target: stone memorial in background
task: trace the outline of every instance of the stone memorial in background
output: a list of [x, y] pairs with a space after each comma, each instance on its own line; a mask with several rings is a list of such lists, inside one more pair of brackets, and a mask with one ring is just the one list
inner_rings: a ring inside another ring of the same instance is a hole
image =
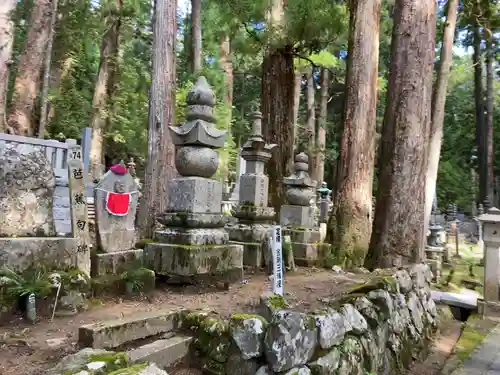
[[319, 198], [319, 205], [318, 203], [319, 211], [319, 217], [318, 217], [320, 236], [321, 234], [321, 241], [325, 240], [327, 229], [327, 225], [329, 217], [329, 212], [331, 200], [331, 196], [332, 190], [329, 189], [326, 182], [323, 181], [319, 190], [318, 188]]
[[222, 184], [212, 178], [218, 169], [219, 155], [216, 149], [223, 146], [228, 132], [216, 129], [213, 108], [215, 104], [215, 96], [204, 77], [200, 77], [193, 88], [187, 93], [186, 122], [181, 126], [170, 126], [171, 139], [176, 146], [175, 166], [180, 176], [167, 182], [168, 193], [167, 210], [156, 218], [163, 226], [155, 232], [155, 239], [158, 243], [148, 244], [145, 249], [145, 263], [158, 274], [168, 275], [170, 281], [189, 282], [222, 281], [229, 282], [241, 280], [243, 276], [243, 246], [229, 243], [229, 237], [224, 228], [230, 217], [221, 212]]
[[119, 272], [125, 264], [142, 258], [142, 249], [135, 250], [136, 237], [135, 230], [135, 220], [138, 203], [138, 190], [136, 182], [123, 162], [112, 166], [108, 172], [104, 174], [95, 187], [94, 194], [97, 240], [100, 251], [95, 256], [93, 260], [93, 275], [99, 275]]
[[447, 259], [444, 245], [441, 241], [441, 232], [445, 230], [441, 225], [437, 224], [435, 220], [436, 212], [436, 208], [434, 204], [432, 210], [430, 217], [429, 230], [429, 234], [427, 237], [427, 244], [425, 248], [426, 262], [429, 266], [433, 274], [433, 282], [439, 282], [440, 280], [442, 269], [443, 258]]
[[7, 266], [20, 272], [29, 268], [40, 266], [49, 267], [63, 267], [72, 264], [72, 256], [74, 249], [74, 240], [70, 238], [55, 237], [55, 230], [53, 212], [53, 198], [55, 186], [55, 179], [53, 169], [45, 154], [36, 147], [31, 145], [19, 143], [11, 143], [0, 148], [0, 266]]
[[305, 153], [301, 153], [295, 156], [294, 173], [290, 176], [285, 178], [284, 181], [286, 193], [285, 194], [288, 204], [281, 207], [280, 216], [280, 224], [284, 227], [283, 235], [289, 235], [291, 240], [291, 245], [294, 258], [296, 265], [315, 265], [319, 257], [318, 250], [318, 244], [321, 240], [319, 231], [314, 226], [314, 208], [309, 204], [315, 193], [316, 182], [311, 179], [308, 173], [308, 157]]
[[238, 224], [227, 226], [230, 240], [237, 244], [244, 245], [244, 256], [243, 261], [245, 266], [261, 267], [270, 260], [270, 252], [268, 245], [269, 232], [272, 227], [268, 224], [275, 216], [274, 207], [268, 207], [268, 192], [269, 178], [264, 172], [265, 164], [271, 159], [272, 151], [277, 145], [273, 144], [266, 144], [263, 138], [261, 125], [262, 115], [259, 111], [252, 114], [253, 122], [252, 134], [243, 146], [241, 153], [246, 168], [244, 173], [239, 177], [239, 195], [238, 204], [233, 210], [233, 216], [238, 218]]

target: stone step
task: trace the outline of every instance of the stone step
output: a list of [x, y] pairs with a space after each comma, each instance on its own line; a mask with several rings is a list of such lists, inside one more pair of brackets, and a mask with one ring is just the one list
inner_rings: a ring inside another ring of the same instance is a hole
[[176, 328], [177, 314], [170, 310], [168, 311], [159, 311], [133, 314], [132, 316], [121, 319], [112, 320], [81, 326], [78, 332], [78, 342], [80, 347], [91, 347], [95, 349], [112, 349], [133, 341], [164, 333], [171, 332]]
[[129, 358], [132, 363], [139, 362], [148, 362], [157, 364], [161, 368], [166, 368], [173, 365], [174, 363], [183, 359], [189, 354], [189, 346], [193, 339], [191, 336], [184, 336], [178, 335], [167, 339], [161, 339], [126, 352]]

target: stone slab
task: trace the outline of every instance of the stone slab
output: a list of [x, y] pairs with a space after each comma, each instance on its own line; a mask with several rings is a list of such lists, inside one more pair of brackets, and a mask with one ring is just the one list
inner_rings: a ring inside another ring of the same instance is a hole
[[117, 274], [121, 272], [126, 264], [129, 264], [138, 261], [142, 262], [143, 254], [143, 249], [135, 249], [133, 250], [119, 251], [110, 253], [106, 253], [98, 254], [94, 255], [92, 259], [92, 276], [99, 276], [107, 274]]
[[284, 235], [289, 235], [292, 243], [317, 243], [321, 241], [321, 235], [319, 231], [314, 229], [302, 230], [288, 229], [284, 229], [283, 232]]
[[175, 277], [185, 278], [186, 280], [190, 278], [197, 279], [211, 278], [213, 276], [215, 280], [223, 279], [231, 274], [231, 280], [236, 275], [242, 274], [243, 264], [243, 246], [234, 244], [198, 246], [187, 246], [167, 244], [159, 244], [153, 243], [146, 246], [144, 253], [144, 257], [145, 265], [159, 274]]
[[432, 290], [431, 293], [431, 298], [437, 303], [448, 304], [446, 305], [452, 306], [474, 310], [477, 309], [477, 295], [457, 294], [459, 293], [444, 292]]
[[195, 229], [173, 228], [162, 228], [155, 231], [155, 238], [156, 242], [183, 245], [221, 245], [226, 244], [229, 240], [229, 234], [223, 229], [209, 229], [199, 228]]
[[258, 243], [252, 243], [240, 242], [232, 241], [231, 244], [242, 245], [244, 250], [243, 251], [243, 265], [248, 267], [252, 267], [259, 268], [263, 267], [265, 263], [264, 258], [264, 252], [263, 245]]
[[253, 243], [261, 243], [268, 240], [271, 235], [270, 232], [273, 226], [265, 224], [237, 224], [224, 227], [229, 234], [229, 238], [231, 241]]
[[211, 179], [200, 177], [184, 177], [171, 180], [168, 185], [168, 200], [166, 208], [167, 212], [206, 213], [221, 213], [222, 189], [222, 184], [217, 181]]
[[183, 359], [189, 355], [189, 347], [193, 339], [191, 336], [175, 336], [168, 339], [157, 340], [151, 343], [143, 345], [133, 350], [127, 351], [126, 353], [132, 363], [143, 362], [155, 363], [158, 367], [163, 368], [169, 367], [178, 361]]
[[295, 263], [300, 266], [307, 266], [316, 265], [319, 258], [319, 249], [318, 244], [296, 243], [292, 242], [291, 245]]
[[248, 205], [261, 206], [266, 207], [268, 204], [268, 192], [269, 178], [264, 174], [246, 173], [240, 177], [239, 200], [240, 204], [244, 205]]
[[202, 213], [180, 212], [174, 212], [170, 213], [164, 213], [157, 216], [157, 221], [165, 226], [170, 227], [197, 228], [220, 228], [227, 224], [230, 220], [232, 216], [222, 213]]
[[63, 268], [76, 265], [76, 246], [74, 238], [66, 237], [26, 237], [22, 238], [0, 238], [0, 266], [6, 266], [18, 272], [21, 272], [27, 269], [42, 265], [51, 268]]
[[123, 319], [112, 320], [81, 326], [78, 332], [78, 342], [81, 347], [91, 347], [95, 349], [109, 349], [118, 347], [129, 342], [172, 331], [177, 328], [177, 313], [170, 311], [159, 311], [143, 313], [138, 313]]
[[312, 228], [314, 225], [314, 208], [310, 206], [282, 205], [280, 212], [280, 225], [285, 227], [289, 227]]

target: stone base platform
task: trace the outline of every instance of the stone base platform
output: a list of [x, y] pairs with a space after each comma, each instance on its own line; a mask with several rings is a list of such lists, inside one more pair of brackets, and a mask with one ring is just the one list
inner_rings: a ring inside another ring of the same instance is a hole
[[243, 246], [243, 265], [249, 267], [262, 268], [265, 264], [265, 253], [266, 249], [265, 249], [263, 244], [259, 243], [253, 243], [232, 241], [231, 240], [230, 244], [239, 245]]
[[143, 255], [143, 249], [134, 249], [132, 250], [120, 251], [108, 253], [96, 254], [92, 258], [92, 262], [91, 273], [92, 277], [105, 275], [108, 274], [116, 274], [120, 273], [123, 269], [125, 265], [132, 263], [137, 261], [142, 263]]
[[290, 238], [291, 249], [294, 257], [295, 264], [301, 266], [315, 266], [321, 263], [320, 249], [321, 235], [318, 230], [310, 229], [283, 229], [283, 236], [289, 236]]
[[183, 245], [173, 244], [153, 243], [147, 245], [144, 251], [144, 263], [145, 267], [154, 270], [157, 274], [169, 276], [171, 282], [188, 283], [208, 283], [216, 281], [222, 281], [231, 283], [243, 280], [243, 246], [235, 244], [213, 245]]
[[22, 238], [0, 238], [0, 266], [6, 266], [18, 272], [20, 272], [36, 266], [52, 267], [60, 269], [73, 266], [74, 257], [76, 253], [76, 243], [74, 238], [68, 237], [24, 237]]
[[225, 230], [229, 233], [229, 238], [232, 244], [242, 245], [244, 247], [243, 264], [249, 267], [262, 267], [268, 263], [266, 258], [270, 257], [268, 246], [269, 240], [271, 233], [272, 226], [267, 224], [237, 224], [235, 225], [226, 226]]

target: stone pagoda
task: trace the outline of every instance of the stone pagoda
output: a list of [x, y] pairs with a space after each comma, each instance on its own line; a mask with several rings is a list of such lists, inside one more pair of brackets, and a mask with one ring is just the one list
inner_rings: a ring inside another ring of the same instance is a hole
[[229, 237], [224, 227], [230, 216], [221, 213], [222, 185], [211, 177], [216, 173], [219, 163], [219, 156], [216, 150], [224, 145], [228, 133], [215, 128], [215, 118], [213, 112], [215, 97], [205, 78], [201, 76], [187, 95], [186, 122], [181, 126], [170, 126], [171, 138], [176, 147], [175, 165], [180, 177], [170, 180], [167, 185], [168, 193], [167, 210], [156, 218], [163, 226], [155, 232], [156, 243], [147, 245], [145, 252], [146, 264], [157, 273], [169, 276], [169, 280], [180, 282], [209, 282], [214, 281], [233, 282], [243, 279], [243, 246], [229, 243]]
[[316, 182], [311, 179], [308, 173], [308, 157], [305, 153], [301, 153], [295, 156], [294, 172], [292, 175], [284, 179], [286, 191], [285, 195], [289, 204], [281, 206], [280, 219], [280, 223], [284, 230], [283, 233], [290, 236], [293, 254], [296, 264], [306, 266], [315, 264], [318, 259], [318, 245], [321, 241], [320, 236], [320, 232], [314, 226], [314, 209], [310, 203], [315, 194]]
[[233, 216], [237, 218], [240, 223], [226, 227], [232, 243], [244, 245], [244, 266], [262, 267], [270, 254], [267, 249], [270, 227], [269, 223], [275, 216], [274, 207], [268, 207], [268, 192], [269, 178], [264, 172], [265, 165], [271, 159], [272, 151], [276, 144], [268, 144], [263, 140], [261, 121], [263, 115], [259, 112], [255, 112], [251, 114], [253, 121], [252, 135], [242, 147], [241, 155], [246, 166], [245, 173], [240, 176], [239, 183], [239, 195], [238, 204], [233, 211]]

